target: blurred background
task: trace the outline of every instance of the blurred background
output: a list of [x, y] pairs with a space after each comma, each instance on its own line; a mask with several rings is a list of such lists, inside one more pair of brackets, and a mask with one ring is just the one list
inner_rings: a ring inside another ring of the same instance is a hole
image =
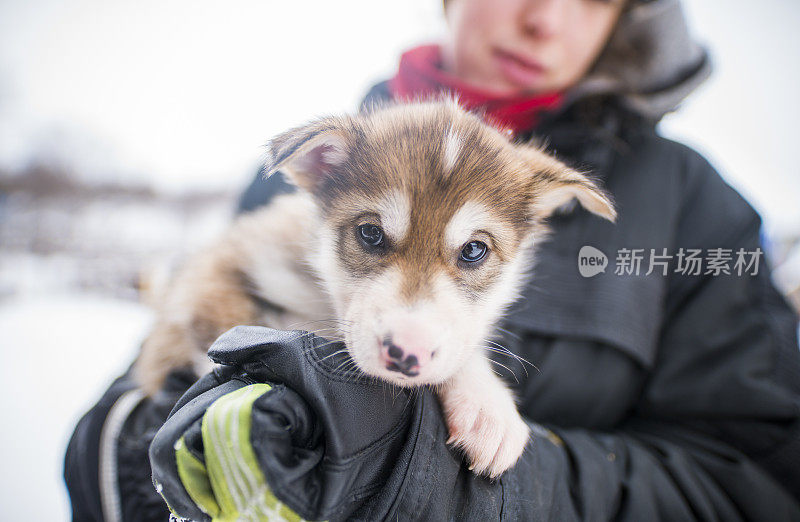
[[[229, 222], [238, 194], [255, 174], [266, 139], [282, 130], [323, 114], [354, 110], [370, 85], [393, 74], [400, 52], [415, 44], [437, 40], [444, 27], [440, 0], [258, 1], [215, 2], [211, 1], [0, 0], [0, 354], [0, 416], [4, 424], [0, 438], [0, 499], [6, 520], [67, 520], [67, 497], [61, 482], [61, 461], [72, 427], [114, 378], [129, 366], [152, 316], [138, 298], [143, 275], [213, 238]], [[800, 296], [800, 164], [797, 160], [800, 112], [800, 4], [795, 0], [690, 0], [684, 3], [693, 32], [711, 50], [716, 74], [660, 127], [663, 134], [699, 149], [761, 213], [777, 285], [791, 299]]]

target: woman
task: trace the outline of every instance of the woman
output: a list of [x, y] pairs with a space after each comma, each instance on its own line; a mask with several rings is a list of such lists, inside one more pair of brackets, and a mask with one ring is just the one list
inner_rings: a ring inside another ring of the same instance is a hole
[[[150, 447], [154, 479], [174, 513], [196, 519], [255, 516], [345, 519], [669, 519], [800, 519], [800, 371], [795, 316], [771, 284], [766, 263], [736, 273], [736, 252], [759, 254], [760, 217], [695, 151], [656, 136], [654, 125], [708, 75], [707, 55], [688, 39], [679, 6], [672, 0], [624, 4], [615, 0], [450, 0], [445, 6], [450, 32], [442, 46], [422, 46], [403, 55], [397, 76], [372, 88], [364, 103], [412, 98], [446, 90], [522, 141], [538, 135], [561, 159], [595, 174], [614, 197], [619, 210], [618, 225], [605, 227], [578, 208], [564, 208], [552, 221], [554, 239], [540, 248], [536, 276], [507, 322], [503, 345], [537, 365], [527, 378], [524, 366], [501, 360], [516, 375], [520, 410], [531, 423], [533, 439], [518, 464], [493, 483], [473, 475], [446, 442], [447, 432], [432, 394], [399, 395], [391, 408], [358, 382], [339, 383], [323, 368], [310, 366], [298, 341], [247, 329], [224, 335], [211, 352], [229, 368], [200, 380], [183, 398]], [[256, 179], [242, 199], [242, 212], [267, 203], [274, 194], [291, 189], [276, 176], [267, 181]], [[583, 246], [600, 250], [617, 269], [583, 276], [577, 267]], [[700, 250], [710, 264], [730, 255], [729, 270], [689, 267], [690, 252]], [[285, 383], [278, 392], [270, 392], [269, 382]]]

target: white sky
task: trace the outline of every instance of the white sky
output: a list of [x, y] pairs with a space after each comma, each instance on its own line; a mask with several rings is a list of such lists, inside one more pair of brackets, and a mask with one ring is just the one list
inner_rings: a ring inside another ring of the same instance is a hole
[[[320, 114], [352, 110], [372, 83], [393, 73], [400, 51], [416, 43], [435, 39], [443, 29], [439, 0], [264, 1], [156, 0], [123, 1], [77, 0], [0, 1], [0, 167], [14, 169], [25, 163], [34, 151], [46, 150], [49, 157], [64, 161], [91, 176], [115, 179], [140, 178], [167, 190], [184, 190], [191, 187], [238, 187], [250, 180], [266, 139], [276, 133]], [[693, 0], [686, 3], [690, 22], [699, 38], [710, 46], [716, 65], [715, 77], [689, 100], [680, 114], [668, 118], [661, 130], [703, 152], [764, 215], [771, 230], [800, 232], [800, 168], [795, 156], [800, 110], [800, 3], [795, 0]]]

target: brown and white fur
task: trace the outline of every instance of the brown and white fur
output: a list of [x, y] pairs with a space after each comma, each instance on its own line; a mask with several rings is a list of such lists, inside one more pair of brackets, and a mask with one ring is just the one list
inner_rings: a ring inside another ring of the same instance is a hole
[[[495, 478], [515, 463], [528, 441], [529, 429], [518, 413], [511, 392], [491, 369], [484, 347], [505, 309], [518, 295], [531, 261], [532, 248], [547, 232], [544, 220], [558, 207], [576, 198], [586, 209], [613, 222], [616, 213], [608, 197], [593, 182], [533, 146], [512, 144], [506, 136], [449, 101], [390, 106], [354, 116], [325, 118], [279, 135], [270, 144], [269, 173], [279, 170], [301, 190], [277, 197], [268, 207], [241, 217], [218, 243], [191, 261], [177, 276], [164, 297], [155, 329], [144, 344], [135, 370], [145, 391], [156, 391], [171, 368], [190, 365], [203, 369], [206, 349], [217, 336], [236, 324], [259, 324], [281, 329], [334, 318], [339, 337], [362, 372], [400, 386], [436, 385], [450, 432], [450, 443], [464, 450], [475, 472]], [[462, 250], [474, 240], [485, 244], [489, 252], [479, 262], [462, 260]], [[370, 224], [381, 228], [385, 239], [382, 245], [370, 246], [361, 234], [365, 225], [369, 238], [378, 238]]]

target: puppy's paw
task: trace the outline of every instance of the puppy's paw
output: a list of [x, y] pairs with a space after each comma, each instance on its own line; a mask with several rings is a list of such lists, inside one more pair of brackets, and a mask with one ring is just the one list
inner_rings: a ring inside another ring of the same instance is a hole
[[522, 454], [529, 439], [529, 427], [522, 419], [517, 410], [510, 392], [498, 383], [485, 389], [476, 390], [471, 387], [467, 389], [463, 386], [451, 386], [444, 389], [441, 396], [450, 434], [448, 443], [464, 451], [470, 464], [470, 469], [477, 473], [494, 479], [513, 466]]

